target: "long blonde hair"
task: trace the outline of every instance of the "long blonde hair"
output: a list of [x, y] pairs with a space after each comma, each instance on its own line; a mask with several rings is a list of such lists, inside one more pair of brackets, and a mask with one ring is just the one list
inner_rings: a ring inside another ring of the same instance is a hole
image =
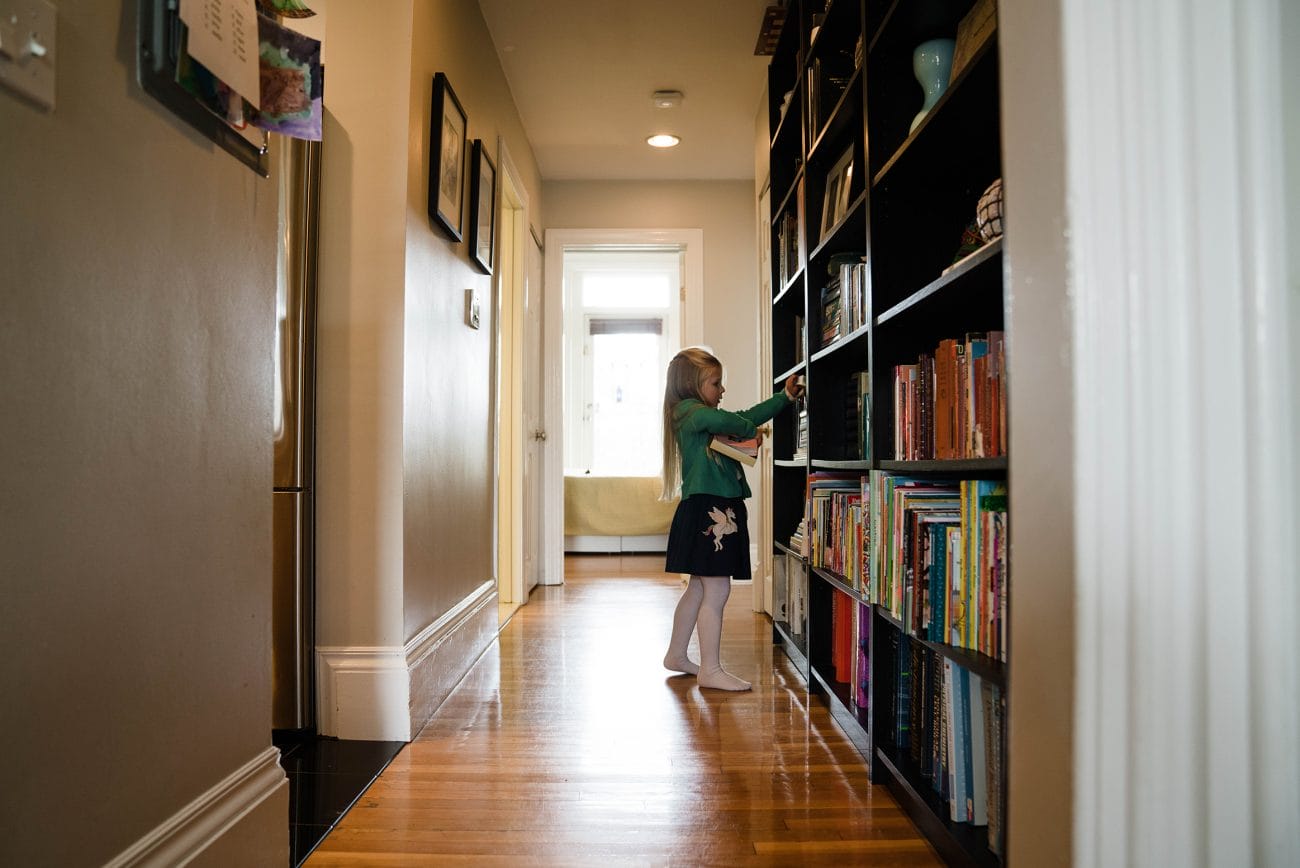
[[671, 500], [679, 493], [681, 485], [680, 448], [676, 432], [677, 422], [676, 413], [678, 405], [685, 399], [702, 400], [701, 386], [710, 374], [723, 371], [721, 362], [707, 350], [692, 346], [677, 353], [670, 362], [667, 370], [662, 422], [663, 454], [661, 500]]

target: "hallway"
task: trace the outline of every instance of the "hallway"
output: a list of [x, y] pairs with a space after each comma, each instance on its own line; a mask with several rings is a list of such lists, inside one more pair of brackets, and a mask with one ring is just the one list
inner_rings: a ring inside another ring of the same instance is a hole
[[736, 587], [726, 610], [722, 658], [729, 670], [755, 683], [752, 693], [701, 691], [690, 677], [666, 672], [660, 664], [680, 586], [676, 576], [664, 575], [661, 557], [593, 556], [566, 559], [566, 586], [538, 587], [413, 743], [404, 748], [305, 864], [309, 865], [424, 865], [466, 862], [518, 865], [641, 864], [933, 865], [942, 864], [884, 787], [870, 786], [864, 761], [817, 700], [811, 700], [785, 657], [774, 649], [767, 617], [749, 611], [749, 587]]

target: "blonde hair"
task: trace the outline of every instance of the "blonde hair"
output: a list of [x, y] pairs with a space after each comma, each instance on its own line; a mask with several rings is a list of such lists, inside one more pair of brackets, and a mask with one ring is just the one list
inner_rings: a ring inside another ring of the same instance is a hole
[[701, 387], [709, 375], [715, 372], [720, 374], [723, 369], [721, 362], [710, 352], [700, 347], [691, 347], [678, 352], [670, 362], [667, 370], [662, 422], [663, 430], [663, 454], [661, 500], [671, 500], [679, 493], [681, 485], [680, 448], [676, 431], [677, 423], [676, 412], [679, 404], [686, 399], [702, 400]]

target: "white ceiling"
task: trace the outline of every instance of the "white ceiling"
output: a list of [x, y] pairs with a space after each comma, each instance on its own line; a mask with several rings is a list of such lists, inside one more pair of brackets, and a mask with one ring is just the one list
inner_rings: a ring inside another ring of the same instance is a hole
[[[753, 53], [768, 0], [478, 0], [544, 180], [660, 180], [753, 178], [755, 121], [765, 85], [767, 58]], [[685, 96], [678, 109], [658, 109], [651, 102], [651, 93], [661, 89], [682, 91]], [[660, 151], [645, 144], [647, 135], [670, 131], [683, 139], [678, 147]]]

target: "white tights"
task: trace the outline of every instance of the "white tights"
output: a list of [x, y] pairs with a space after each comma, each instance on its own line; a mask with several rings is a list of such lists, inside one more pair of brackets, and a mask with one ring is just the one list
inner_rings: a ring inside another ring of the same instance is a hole
[[[723, 669], [720, 662], [720, 651], [723, 611], [730, 594], [730, 578], [725, 576], [696, 576], [692, 575], [675, 611], [671, 640], [663, 664], [668, 670], [697, 675], [698, 686], [733, 691], [751, 690], [751, 684], [730, 674]], [[698, 631], [700, 662], [698, 666], [688, 658], [687, 649], [692, 631]]]

